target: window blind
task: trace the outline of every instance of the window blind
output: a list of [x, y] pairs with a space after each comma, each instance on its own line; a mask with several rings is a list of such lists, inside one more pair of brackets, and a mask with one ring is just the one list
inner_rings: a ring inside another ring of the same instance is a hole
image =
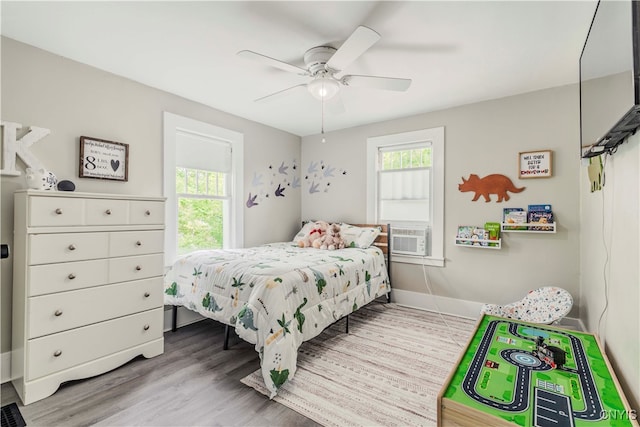
[[232, 163], [231, 160], [231, 146], [229, 142], [198, 134], [178, 130], [176, 133], [176, 166], [185, 168], [205, 171], [222, 172], [230, 172]]
[[409, 169], [380, 172], [379, 177], [380, 179], [379, 184], [380, 194], [379, 201], [380, 217], [385, 220], [424, 221], [430, 221], [430, 169], [424, 169]]

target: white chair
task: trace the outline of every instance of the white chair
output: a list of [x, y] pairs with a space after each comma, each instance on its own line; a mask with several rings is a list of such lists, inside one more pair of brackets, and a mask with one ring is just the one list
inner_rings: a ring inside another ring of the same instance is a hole
[[573, 304], [573, 300], [571, 294], [567, 291], [561, 288], [555, 287], [544, 287], [530, 291], [522, 300], [504, 305], [488, 304], [484, 304], [481, 309], [481, 314], [485, 314], [520, 320], [528, 322], [546, 324], [556, 323], [569, 313]]

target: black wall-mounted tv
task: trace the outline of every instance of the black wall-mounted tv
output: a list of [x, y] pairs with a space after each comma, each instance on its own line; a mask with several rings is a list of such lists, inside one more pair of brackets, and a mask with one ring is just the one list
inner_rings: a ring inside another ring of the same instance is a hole
[[624, 141], [640, 127], [640, 6], [637, 1], [620, 1], [600, 0], [597, 5], [589, 31], [580, 58], [580, 105], [581, 157], [593, 157], [604, 153], [613, 154]]

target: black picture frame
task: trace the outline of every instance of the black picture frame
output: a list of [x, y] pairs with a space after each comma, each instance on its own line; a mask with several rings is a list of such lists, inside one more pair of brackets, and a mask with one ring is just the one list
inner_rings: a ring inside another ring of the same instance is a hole
[[128, 170], [129, 148], [128, 144], [85, 136], [80, 136], [79, 178], [88, 178], [114, 180], [128, 182]]

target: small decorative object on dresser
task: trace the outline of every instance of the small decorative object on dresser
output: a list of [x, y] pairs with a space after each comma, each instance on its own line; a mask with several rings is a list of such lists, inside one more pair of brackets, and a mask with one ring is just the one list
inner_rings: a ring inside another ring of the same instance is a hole
[[35, 169], [30, 168], [26, 168], [25, 173], [27, 188], [31, 189], [42, 190], [55, 190], [57, 185], [58, 181], [56, 177], [52, 172], [47, 170], [43, 168]]
[[23, 190], [15, 193], [14, 218], [13, 318], [11, 376], [14, 387], [25, 405], [52, 395], [63, 382], [85, 378], [112, 370], [139, 355], [153, 357], [163, 353], [163, 306], [164, 198], [66, 192], [49, 192]]
[[59, 182], [58, 183], [57, 187], [59, 191], [75, 191], [75, 184], [71, 181], [67, 180], [63, 180]]

